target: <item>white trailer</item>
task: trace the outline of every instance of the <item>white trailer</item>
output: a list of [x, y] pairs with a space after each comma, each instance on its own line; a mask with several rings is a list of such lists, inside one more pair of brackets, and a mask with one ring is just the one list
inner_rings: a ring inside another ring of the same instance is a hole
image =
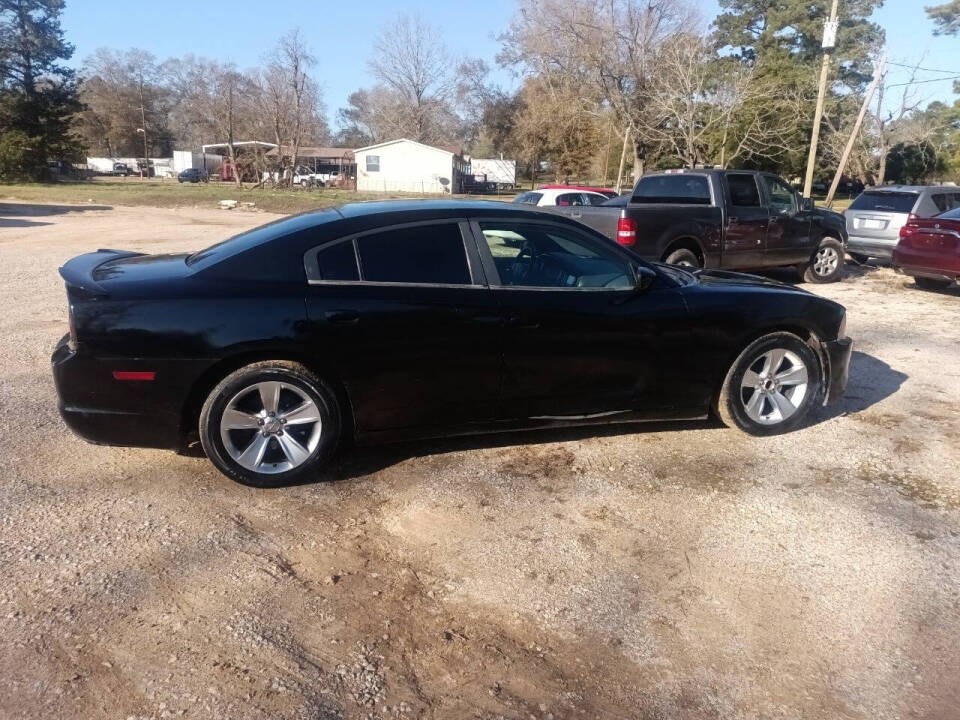
[[496, 183], [498, 188], [502, 190], [510, 190], [514, 188], [516, 183], [516, 161], [501, 159], [482, 159], [472, 158], [470, 165], [470, 174], [477, 178], [485, 175], [487, 183]]
[[174, 150], [173, 155], [173, 170], [175, 175], [184, 170], [194, 168], [207, 171], [207, 173], [216, 173], [220, 172], [223, 160], [222, 156], [213, 153], [195, 152], [188, 150]]

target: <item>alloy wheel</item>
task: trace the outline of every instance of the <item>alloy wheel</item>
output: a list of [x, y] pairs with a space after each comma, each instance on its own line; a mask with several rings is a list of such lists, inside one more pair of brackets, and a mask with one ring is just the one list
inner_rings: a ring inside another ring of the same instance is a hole
[[774, 425], [785, 421], [794, 415], [802, 405], [808, 390], [808, 370], [802, 359], [794, 352], [781, 348], [775, 348], [766, 351], [755, 358], [744, 373], [740, 390], [740, 398], [747, 415], [753, 421], [763, 425]]
[[233, 396], [227, 404], [220, 419], [220, 437], [227, 452], [233, 460], [246, 469], [258, 473], [273, 474], [289, 471], [302, 465], [316, 449], [321, 437], [322, 425], [320, 411], [315, 401], [296, 385], [278, 381], [264, 381], [248, 386]]
[[830, 275], [837, 270], [840, 260], [840, 256], [836, 249], [832, 247], [822, 247], [817, 252], [814, 258], [813, 267], [815, 273], [820, 276], [825, 277]]

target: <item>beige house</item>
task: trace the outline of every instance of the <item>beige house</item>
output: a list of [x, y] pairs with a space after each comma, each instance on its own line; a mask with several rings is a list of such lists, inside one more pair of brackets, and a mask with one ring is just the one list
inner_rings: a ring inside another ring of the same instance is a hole
[[400, 192], [445, 194], [461, 192], [463, 177], [470, 165], [457, 151], [430, 146], [407, 139], [398, 139], [354, 150], [358, 191]]

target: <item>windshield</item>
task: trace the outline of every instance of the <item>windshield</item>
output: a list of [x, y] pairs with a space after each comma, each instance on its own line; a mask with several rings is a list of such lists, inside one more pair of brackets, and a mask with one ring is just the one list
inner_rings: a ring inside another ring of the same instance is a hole
[[918, 197], [918, 193], [906, 192], [876, 191], [868, 191], [861, 194], [850, 206], [850, 210], [859, 210], [904, 213], [910, 213], [916, 203]]

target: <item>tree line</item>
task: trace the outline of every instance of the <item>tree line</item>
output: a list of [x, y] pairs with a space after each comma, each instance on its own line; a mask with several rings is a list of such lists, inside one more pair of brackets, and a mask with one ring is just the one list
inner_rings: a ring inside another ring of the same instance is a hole
[[[167, 157], [174, 148], [196, 148], [205, 143], [224, 142], [235, 164], [234, 141], [264, 139], [280, 146], [279, 169], [296, 165], [300, 148], [309, 145], [361, 146], [399, 137], [465, 150], [473, 155], [514, 157], [533, 176], [612, 183], [628, 175], [681, 164], [771, 169], [791, 178], [802, 174], [813, 118], [822, 29], [828, 0], [721, 0], [717, 17], [704, 19], [691, 0], [518, 0], [515, 14], [499, 37], [500, 49], [495, 58], [456, 57], [442, 41], [442, 31], [419, 17], [400, 15], [380, 29], [366, 61], [373, 83], [352, 93], [329, 127], [319, 81], [323, 68], [297, 29], [283, 36], [257, 67], [240, 69], [233, 64], [192, 56], [160, 60], [143, 49], [100, 49], [84, 60], [78, 73], [65, 66], [74, 51], [59, 26], [64, 0], [0, 0], [0, 178], [43, 178], [49, 160], [80, 159], [84, 155]], [[924, 104], [918, 68], [903, 68], [895, 83], [884, 77], [848, 167], [848, 174], [868, 184], [952, 177], [960, 173], [960, 102]], [[884, 31], [868, 19], [882, 0], [847, 0], [843, 5], [823, 123], [818, 176], [832, 175], [884, 43]], [[958, 35], [960, 0], [928, 8], [934, 34]], [[493, 79], [492, 62], [520, 77], [517, 89], [503, 87]]]

